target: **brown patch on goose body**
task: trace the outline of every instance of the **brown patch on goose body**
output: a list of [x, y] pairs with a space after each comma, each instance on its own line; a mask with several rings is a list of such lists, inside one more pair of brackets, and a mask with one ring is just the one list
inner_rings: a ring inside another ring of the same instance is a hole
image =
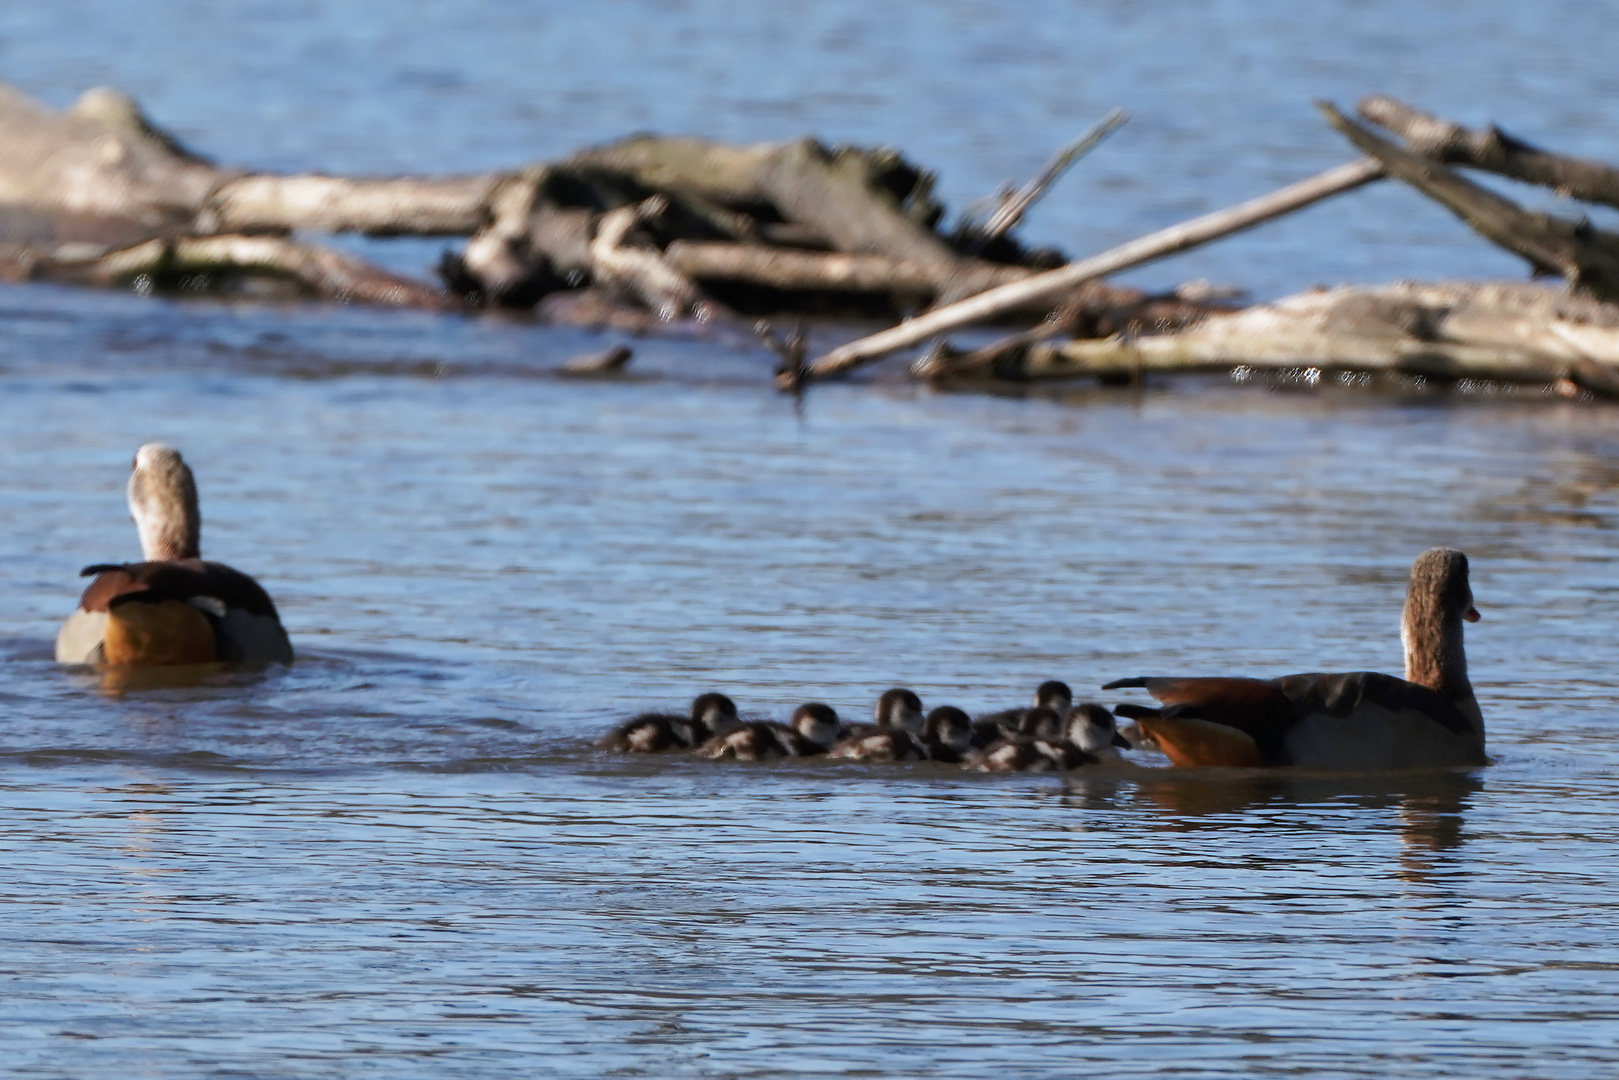
[[1167, 717], [1143, 717], [1137, 721], [1146, 732], [1155, 738], [1162, 751], [1174, 765], [1185, 767], [1259, 767], [1267, 763], [1254, 739], [1237, 728], [1213, 721]]
[[204, 614], [196, 608], [179, 600], [166, 599], [153, 602], [141, 599], [118, 603], [108, 614], [103, 648], [104, 662], [110, 665], [156, 666], [206, 664], [216, 660], [216, 640], [212, 625]]

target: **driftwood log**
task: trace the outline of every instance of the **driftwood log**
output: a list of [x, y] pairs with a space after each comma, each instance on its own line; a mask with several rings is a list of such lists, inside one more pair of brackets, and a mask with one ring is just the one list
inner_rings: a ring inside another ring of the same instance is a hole
[[[939, 377], [982, 370], [1013, 379], [1095, 376], [1109, 382], [1133, 379], [1148, 371], [1284, 370], [1359, 376], [1386, 371], [1443, 383], [1469, 379], [1548, 385], [1619, 398], [1619, 308], [1601, 301], [1619, 300], [1619, 237], [1578, 221], [1528, 211], [1454, 173], [1446, 161], [1550, 186], [1563, 194], [1611, 204], [1619, 190], [1619, 169], [1537, 150], [1494, 129], [1476, 133], [1383, 96], [1363, 100], [1360, 114], [1405, 137], [1407, 146], [1391, 142], [1322, 103], [1326, 120], [1368, 158], [1363, 166], [1401, 180], [1446, 206], [1483, 236], [1528, 260], [1535, 273], [1562, 275], [1577, 296], [1565, 296], [1534, 286], [1461, 284], [1337, 290], [1300, 296], [1223, 317], [1141, 320], [1108, 336], [1059, 316], [1044, 325], [965, 354], [938, 346], [912, 366], [917, 375]], [[842, 359], [860, 363], [890, 346], [912, 344], [947, 324], [954, 313], [943, 310], [823, 357], [810, 367], [810, 375], [836, 370]], [[1080, 272], [1080, 262], [1018, 287], [1025, 288]], [[995, 299], [988, 293], [957, 307], [964, 314]]]
[[840, 346], [806, 365], [805, 377], [823, 379], [961, 327], [978, 324], [1028, 304], [1048, 304], [1086, 281], [1115, 273], [1231, 235], [1380, 178], [1384, 169], [1377, 161], [1365, 160], [1339, 166], [1245, 203], [1163, 229], [1104, 252], [1021, 281], [1003, 285], [906, 322], [898, 327]]
[[[781, 385], [794, 388], [966, 326], [1008, 319], [1022, 330], [967, 354], [939, 346], [915, 370], [928, 378], [988, 372], [1017, 379], [1093, 375], [1114, 380], [1147, 371], [1289, 368], [1556, 383], [1619, 396], [1619, 309], [1597, 301], [1619, 298], [1619, 238], [1585, 222], [1530, 212], [1460, 176], [1451, 166], [1487, 170], [1586, 200], [1619, 206], [1619, 169], [1543, 151], [1492, 128], [1473, 131], [1383, 96], [1362, 100], [1359, 114], [1392, 138], [1323, 105], [1329, 123], [1366, 156], [1250, 202], [1183, 223], [1071, 264], [1001, 235], [1084, 148], [1122, 120], [1113, 116], [1065, 152], [983, 227], [966, 222], [945, 233], [931, 175], [890, 150], [829, 147], [811, 139], [738, 147], [692, 139], [639, 136], [524, 168], [463, 175], [385, 178], [263, 174], [222, 166], [182, 146], [115, 91], [93, 90], [59, 113], [0, 83], [0, 277], [195, 291], [270, 279], [302, 294], [338, 300], [423, 308], [534, 307], [543, 316], [638, 329], [670, 324], [746, 326], [754, 314], [900, 316], [927, 313], [805, 363], [805, 327], [782, 338], [761, 323], [760, 335], [782, 358]], [[1311, 294], [1241, 311], [1215, 298], [1120, 289], [1099, 279], [1258, 224], [1385, 176], [1396, 178], [1440, 202], [1489, 240], [1525, 258], [1535, 272], [1561, 274], [1582, 297], [1511, 285], [1402, 286]], [[400, 276], [311, 238], [341, 232], [468, 238], [462, 250], [444, 256], [438, 284]]]
[[1401, 136], [1411, 150], [1440, 163], [1460, 165], [1551, 188], [1562, 196], [1619, 208], [1619, 169], [1601, 163], [1549, 153], [1509, 135], [1494, 126], [1474, 131], [1454, 122], [1430, 115], [1392, 97], [1376, 95], [1361, 99], [1356, 110], [1365, 119]]
[[1619, 300], [1619, 235], [1594, 228], [1584, 220], [1570, 221], [1545, 213], [1531, 212], [1463, 177], [1429, 157], [1383, 139], [1324, 102], [1318, 105], [1330, 125], [1362, 152], [1382, 163], [1387, 172], [1448, 208], [1483, 237], [1526, 259], [1536, 273], [1561, 275], [1574, 289], [1611, 300]]
[[1016, 377], [1031, 379], [1095, 376], [1109, 381], [1150, 372], [1217, 372], [1309, 369], [1319, 374], [1388, 372], [1450, 382], [1466, 379], [1551, 385], [1567, 383], [1606, 397], [1619, 396], [1619, 307], [1538, 285], [1513, 283], [1449, 283], [1428, 285], [1408, 284], [1366, 288], [1345, 287], [1303, 294], [1204, 321], [1172, 334], [1031, 344], [1017, 359]]
[[[259, 174], [220, 166], [187, 150], [145, 118], [132, 101], [110, 90], [92, 90], [66, 112], [56, 112], [0, 84], [0, 275], [187, 290], [242, 277], [273, 276], [320, 298], [434, 308], [487, 304], [528, 307], [552, 292], [597, 286], [605, 302], [650, 311], [655, 318], [707, 317], [728, 307], [797, 311], [809, 295], [828, 311], [903, 313], [937, 299], [965, 295], [1052, 264], [1052, 256], [999, 241], [994, 262], [936, 231], [944, 209], [931, 197], [932, 177], [892, 151], [828, 148], [812, 140], [744, 147], [644, 135], [523, 169], [465, 175], [383, 178]], [[440, 269], [445, 288], [404, 278], [310, 241], [310, 235], [343, 231], [373, 235], [467, 236], [465, 250], [446, 257]], [[691, 245], [670, 259], [670, 246]]]

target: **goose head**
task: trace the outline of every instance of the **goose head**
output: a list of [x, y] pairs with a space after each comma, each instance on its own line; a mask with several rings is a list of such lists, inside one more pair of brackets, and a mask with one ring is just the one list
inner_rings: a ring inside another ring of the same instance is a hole
[[129, 510], [137, 528], [145, 561], [163, 561], [200, 558], [200, 513], [193, 474], [177, 450], [162, 443], [152, 442], [143, 445], [136, 451], [127, 488]]
[[1466, 554], [1451, 548], [1433, 548], [1421, 554], [1413, 564], [1402, 616], [1401, 638], [1405, 653], [1405, 676], [1408, 682], [1420, 684], [1454, 699], [1471, 693], [1463, 641], [1463, 622], [1476, 622], [1480, 617], [1473, 600]]
[[810, 702], [797, 707], [789, 722], [789, 727], [816, 745], [829, 748], [838, 741], [842, 731], [842, 724], [836, 712], [831, 706], [818, 702]]
[[876, 727], [905, 730], [915, 734], [922, 734], [927, 724], [920, 699], [914, 692], [903, 688], [895, 688], [882, 693], [873, 712]]

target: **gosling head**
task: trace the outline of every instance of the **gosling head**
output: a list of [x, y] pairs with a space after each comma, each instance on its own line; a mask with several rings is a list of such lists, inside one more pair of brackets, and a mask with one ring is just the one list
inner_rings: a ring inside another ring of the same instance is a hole
[[882, 693], [874, 710], [875, 725], [880, 728], [902, 729], [915, 734], [923, 734], [926, 723], [921, 701], [914, 692], [903, 688], [895, 688]]
[[1038, 706], [1024, 711], [1018, 723], [1018, 734], [1030, 737], [1046, 739], [1056, 739], [1062, 737], [1063, 720], [1061, 715], [1050, 707]]
[[138, 530], [144, 561], [160, 561], [200, 558], [200, 513], [193, 474], [177, 450], [162, 443], [152, 442], [140, 446], [135, 455], [127, 488], [129, 510]]
[[964, 753], [970, 748], [972, 739], [972, 720], [966, 712], [953, 706], [940, 706], [928, 713], [926, 719], [926, 736], [932, 741], [947, 747], [959, 753]]
[[710, 737], [726, 734], [740, 726], [740, 721], [735, 704], [727, 695], [710, 691], [695, 698], [690, 709], [690, 720]]
[[1114, 715], [1103, 706], [1091, 703], [1083, 703], [1072, 708], [1068, 714], [1065, 725], [1065, 738], [1073, 745], [1088, 752], [1097, 753], [1121, 748], [1127, 749], [1132, 746], [1117, 730]]
[[1060, 717], [1065, 716], [1072, 706], [1072, 691], [1066, 683], [1056, 680], [1049, 680], [1042, 683], [1036, 690], [1033, 703], [1035, 707], [1051, 709]]
[[809, 741], [823, 747], [829, 747], [838, 741], [842, 730], [842, 724], [836, 712], [831, 706], [818, 702], [802, 704], [795, 710], [789, 722], [790, 727]]

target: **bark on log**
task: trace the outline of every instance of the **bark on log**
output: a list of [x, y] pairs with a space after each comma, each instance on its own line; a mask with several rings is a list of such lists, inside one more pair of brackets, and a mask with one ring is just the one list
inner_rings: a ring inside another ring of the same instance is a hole
[[[673, 268], [693, 279], [737, 281], [789, 291], [872, 292], [912, 293], [929, 298], [945, 286], [948, 276], [941, 278], [936, 267], [879, 255], [824, 253], [718, 242], [674, 241], [665, 251], [665, 261]], [[1024, 280], [1035, 272], [1022, 267], [985, 267], [980, 271], [992, 285]]]
[[1021, 372], [1024, 378], [1112, 377], [1159, 371], [1183, 372], [1305, 368], [1325, 372], [1393, 372], [1452, 380], [1467, 378], [1548, 385], [1565, 379], [1605, 396], [1619, 396], [1619, 307], [1525, 283], [1449, 284], [1337, 289], [1300, 295], [1211, 319], [1184, 331], [1167, 335], [1041, 344], [1029, 348]]
[[1216, 297], [1180, 295], [1198, 291], [1184, 288], [1168, 294], [1150, 294], [1143, 290], [1121, 287], [1093, 279], [1077, 287], [1042, 324], [1021, 333], [1008, 335], [970, 352], [953, 352], [946, 347], [928, 351], [911, 366], [911, 373], [918, 378], [939, 379], [990, 372], [1002, 378], [1022, 378], [1022, 365], [1032, 345], [1058, 337], [1094, 339], [1118, 335], [1163, 334], [1193, 326], [1212, 316], [1235, 313], [1241, 306]]
[[1445, 206], [1483, 237], [1528, 260], [1536, 271], [1562, 275], [1574, 288], [1609, 299], [1619, 299], [1619, 236], [1599, 230], [1582, 221], [1570, 222], [1548, 214], [1528, 212], [1432, 160], [1382, 138], [1342, 114], [1328, 102], [1317, 103], [1329, 124], [1362, 152], [1383, 163], [1389, 173]]
[[4, 168], [0, 170], [0, 239], [13, 244], [87, 243], [118, 247], [193, 231], [196, 214], [225, 174], [210, 165], [175, 153], [169, 140], [148, 135], [132, 103], [121, 98], [124, 109], [108, 108], [112, 92], [91, 92], [68, 112], [55, 112], [6, 85], [0, 83], [0, 146], [4, 147]]
[[[586, 285], [598, 269], [650, 303], [692, 308], [694, 287], [663, 279], [679, 272], [644, 261], [657, 256], [616, 242], [597, 244], [601, 215], [662, 193], [671, 211], [656, 229], [659, 246], [677, 238], [785, 241], [885, 259], [900, 272], [879, 283], [880, 263], [865, 262], [836, 289], [850, 292], [856, 279], [888, 299], [912, 266], [925, 268], [927, 286], [907, 295], [940, 297], [1017, 277], [1017, 272], [961, 256], [932, 230], [942, 210], [930, 197], [931, 178], [890, 151], [827, 150], [813, 141], [739, 148], [686, 139], [639, 138], [584, 153], [558, 165], [461, 176], [384, 178], [262, 175], [218, 167], [183, 148], [145, 119], [132, 101], [111, 91], [89, 91], [73, 109], [59, 114], [0, 84], [0, 243], [12, 256], [8, 271], [84, 281], [119, 278], [119, 272], [90, 270], [94, 258], [107, 257], [107, 267], [154, 264], [159, 280], [171, 270], [185, 273], [193, 260], [213, 274], [230, 268], [216, 260], [239, 253], [242, 271], [288, 276], [318, 295], [442, 305], [440, 293], [337, 253], [318, 255], [312, 244], [250, 245], [242, 234], [286, 236], [294, 232], [359, 232], [374, 235], [471, 235], [462, 254], [446, 258], [442, 277], [469, 300], [527, 307], [552, 290]], [[789, 259], [766, 271], [762, 285], [779, 288], [783, 268], [795, 265], [800, 280], [811, 271]], [[170, 243], [216, 236], [231, 238], [207, 247]], [[168, 247], [141, 249], [147, 241], [164, 241]]]
[[1375, 95], [1361, 99], [1357, 110], [1362, 117], [1401, 136], [1413, 151], [1440, 162], [1476, 168], [1518, 180], [1548, 187], [1565, 197], [1619, 207], [1619, 169], [1602, 163], [1550, 153], [1510, 136], [1493, 125], [1476, 131], [1421, 111], [1390, 96]]
[[491, 173], [457, 177], [351, 178], [316, 175], [247, 175], [224, 181], [202, 212], [212, 212], [214, 228], [224, 232], [289, 232], [295, 230], [329, 233], [355, 232], [378, 236], [409, 235], [465, 236], [486, 225], [501, 185], [512, 182], [511, 175]]
[[389, 273], [368, 262], [331, 249], [275, 236], [222, 235], [153, 240], [104, 255], [56, 256], [48, 266], [37, 256], [25, 262], [23, 275], [107, 286], [129, 284], [138, 278], [159, 279], [234, 273], [261, 273], [295, 282], [304, 294], [341, 303], [358, 302], [382, 306], [450, 310], [462, 307], [451, 295], [418, 281]]
[[903, 201], [895, 200], [882, 184], [899, 168], [894, 155], [829, 150], [810, 138], [787, 144], [728, 147], [695, 139], [641, 136], [573, 155], [563, 165], [570, 167], [588, 166], [623, 173], [648, 189], [682, 194], [733, 208], [774, 211], [789, 222], [808, 229], [844, 253], [878, 255], [931, 268], [939, 281], [968, 269], [969, 264], [932, 231], [931, 222], [939, 211], [928, 195], [931, 179], [922, 174]]
[[1091, 257], [1022, 281], [994, 288], [953, 305], [935, 310], [891, 329], [832, 350], [805, 367], [806, 377], [824, 378], [919, 343], [935, 335], [982, 322], [1021, 305], [1050, 300], [1086, 280], [1118, 272], [1229, 235], [1381, 178], [1384, 168], [1376, 161], [1363, 160], [1336, 167], [1252, 201], [1164, 229]]
[[636, 207], [619, 208], [603, 216], [589, 249], [596, 282], [626, 290], [648, 308], [666, 319], [678, 318], [690, 313], [700, 313], [710, 304], [692, 281], [668, 266], [654, 251], [638, 248], [625, 242], [631, 230], [642, 221], [657, 217], [667, 207], [662, 197], [655, 197]]

